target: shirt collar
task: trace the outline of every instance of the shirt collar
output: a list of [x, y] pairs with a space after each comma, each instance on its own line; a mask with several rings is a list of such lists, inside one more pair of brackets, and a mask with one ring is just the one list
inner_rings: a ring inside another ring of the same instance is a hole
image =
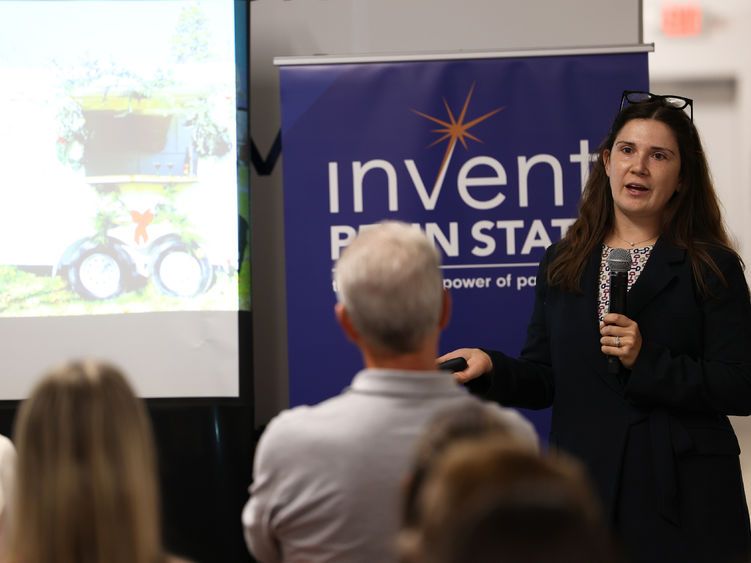
[[453, 395], [464, 389], [456, 383], [451, 374], [445, 371], [418, 371], [372, 368], [367, 368], [357, 373], [353, 379], [350, 387], [351, 391], [373, 394], [391, 394], [423, 395], [427, 394], [436, 395]]

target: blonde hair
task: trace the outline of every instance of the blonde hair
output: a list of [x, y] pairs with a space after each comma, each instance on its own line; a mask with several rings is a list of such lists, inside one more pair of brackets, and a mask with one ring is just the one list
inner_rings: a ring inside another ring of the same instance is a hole
[[155, 453], [151, 426], [143, 404], [135, 395], [121, 372], [109, 364], [87, 361], [69, 363], [49, 372], [20, 407], [15, 427], [15, 440], [18, 452], [18, 476], [11, 525], [10, 560], [16, 563], [153, 563], [164, 560], [161, 542], [160, 516]]

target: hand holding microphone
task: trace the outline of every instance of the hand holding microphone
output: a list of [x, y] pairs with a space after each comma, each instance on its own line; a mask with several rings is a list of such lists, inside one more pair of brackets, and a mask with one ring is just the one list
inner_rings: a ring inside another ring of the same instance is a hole
[[629, 251], [625, 249], [615, 248], [610, 251], [607, 261], [610, 272], [610, 303], [609, 312], [604, 319], [604, 323], [601, 327], [601, 349], [608, 357], [608, 372], [614, 374], [619, 374], [621, 364], [631, 370], [641, 348], [641, 336], [637, 323], [626, 317], [626, 300], [628, 285], [628, 275], [631, 265], [631, 256]]

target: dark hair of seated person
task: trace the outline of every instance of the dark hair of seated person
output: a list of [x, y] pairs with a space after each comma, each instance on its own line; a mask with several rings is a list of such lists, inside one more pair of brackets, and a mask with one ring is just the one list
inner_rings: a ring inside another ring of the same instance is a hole
[[[402, 527], [410, 527], [419, 520], [417, 498], [428, 474], [438, 458], [449, 446], [463, 439], [474, 439], [484, 436], [493, 435], [510, 440], [516, 439], [506, 419], [504, 419], [496, 403], [479, 403], [446, 408], [440, 411], [431, 419], [418, 439], [412, 464], [404, 483], [402, 499]], [[538, 445], [534, 443], [535, 450]]]
[[544, 486], [522, 487], [473, 502], [457, 519], [454, 531], [448, 536], [445, 547], [437, 556], [434, 563], [548, 563], [552, 561], [559, 563], [613, 563], [620, 561], [602, 525], [593, 521], [579, 508], [569, 492], [556, 485]]
[[539, 454], [512, 441], [491, 434], [478, 438], [457, 441], [446, 448], [425, 480], [416, 498], [418, 520], [400, 532], [398, 541], [401, 563], [458, 563], [471, 562], [532, 563], [554, 561], [558, 563], [621, 563], [617, 549], [601, 516], [600, 506], [583, 466], [573, 458], [560, 454]]

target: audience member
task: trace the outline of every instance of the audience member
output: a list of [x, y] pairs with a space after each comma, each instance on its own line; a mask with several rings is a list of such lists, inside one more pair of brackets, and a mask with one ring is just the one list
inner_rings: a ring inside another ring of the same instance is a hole
[[531, 452], [539, 452], [539, 444], [532, 438], [519, 441], [515, 427], [509, 426], [505, 412], [494, 403], [478, 403], [456, 406], [441, 410], [428, 423], [418, 440], [412, 465], [405, 479], [402, 522], [403, 528], [409, 528], [419, 521], [416, 502], [427, 476], [443, 452], [451, 445], [463, 439], [473, 439], [488, 435], [496, 436], [511, 440], [517, 440], [520, 447], [528, 448]]
[[[473, 405], [478, 401], [456, 384], [451, 374], [435, 370], [439, 336], [449, 319], [450, 300], [442, 285], [438, 252], [420, 230], [400, 222], [384, 222], [365, 230], [345, 249], [334, 270], [338, 301], [334, 313], [345, 334], [359, 347], [366, 368], [355, 375], [350, 387], [341, 394], [313, 407], [300, 406], [279, 414], [269, 423], [259, 442], [254, 463], [254, 479], [242, 517], [248, 547], [257, 560], [264, 562], [284, 561], [382, 563], [398, 559], [394, 540], [399, 527], [400, 484], [412, 458], [416, 441], [426, 422], [444, 407]], [[512, 433], [536, 445], [537, 438], [532, 425], [515, 411], [501, 410]]]
[[103, 363], [84, 361], [65, 364], [49, 372], [21, 405], [17, 417], [14, 436], [18, 452], [18, 469], [10, 530], [9, 561], [17, 563], [148, 563], [176, 561], [164, 554], [161, 541], [160, 513], [154, 443], [150, 423], [142, 402], [135, 396], [125, 378], [117, 368]]
[[583, 468], [575, 459], [559, 455], [541, 455], [502, 436], [489, 434], [474, 439], [464, 438], [450, 444], [434, 463], [416, 499], [418, 520], [413, 527], [402, 532], [399, 543], [402, 563], [490, 563], [532, 563], [554, 561], [558, 563], [611, 563], [619, 561], [601, 515], [599, 503]]
[[16, 452], [14, 445], [6, 436], [0, 435], [0, 555], [5, 552], [7, 532], [8, 506], [14, 488], [15, 476]]

